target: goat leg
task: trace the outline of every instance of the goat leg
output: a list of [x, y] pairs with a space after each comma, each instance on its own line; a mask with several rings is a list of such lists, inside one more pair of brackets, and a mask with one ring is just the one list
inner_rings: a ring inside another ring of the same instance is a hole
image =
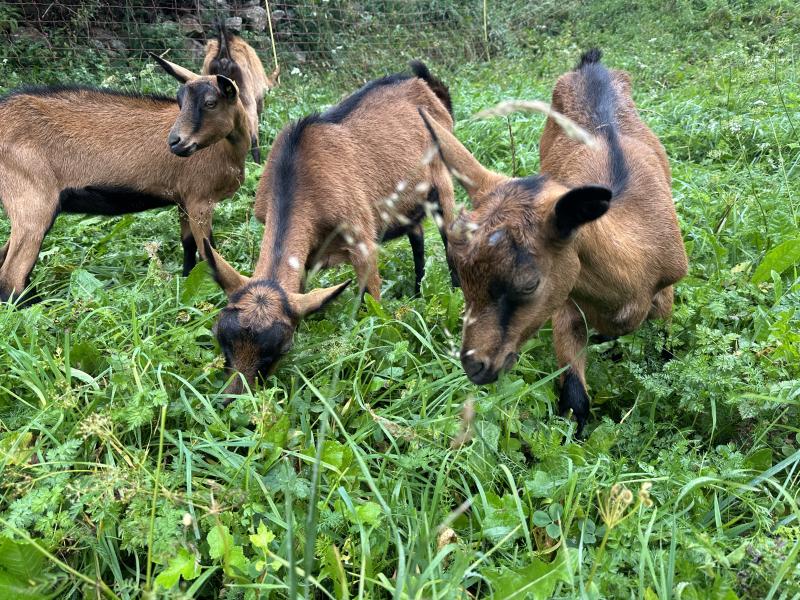
[[586, 391], [585, 376], [585, 369], [587, 338], [587, 327], [581, 314], [570, 300], [560, 308], [553, 317], [553, 337], [559, 368], [570, 367], [560, 376], [560, 387], [559, 408], [561, 415], [567, 415], [571, 410], [578, 424], [578, 434], [582, 431], [587, 421], [589, 415], [590, 401]]

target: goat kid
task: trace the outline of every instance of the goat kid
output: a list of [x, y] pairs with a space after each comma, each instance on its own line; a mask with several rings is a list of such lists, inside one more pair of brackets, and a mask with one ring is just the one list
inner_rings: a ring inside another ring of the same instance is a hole
[[[452, 129], [451, 104], [448, 89], [421, 63], [411, 63], [414, 76], [396, 75], [373, 81], [322, 114], [314, 114], [285, 127], [274, 144], [256, 194], [255, 216], [266, 224], [259, 257], [252, 278], [243, 277], [208, 245], [206, 251], [216, 279], [228, 296], [228, 304], [222, 311], [214, 330], [228, 364], [250, 383], [271, 373], [281, 356], [289, 351], [300, 318], [319, 310], [344, 290], [348, 283], [302, 293], [307, 270], [348, 262], [354, 266], [361, 287], [379, 301], [381, 281], [377, 265], [379, 242], [405, 234], [410, 238], [414, 258], [417, 292], [424, 272], [424, 242], [421, 222], [426, 214], [425, 201], [439, 211], [443, 223], [450, 223], [454, 200], [452, 184], [447, 168], [436, 155], [431, 155], [429, 136], [419, 118], [417, 107], [424, 107], [443, 132]], [[242, 387], [238, 378], [227, 391], [237, 393]]]
[[60, 212], [106, 215], [117, 215], [178, 204], [185, 276], [196, 262], [197, 242], [210, 237], [214, 203], [233, 194], [241, 184], [249, 142], [247, 117], [234, 82], [223, 76], [201, 77], [173, 63], [156, 58], [168, 72], [182, 83], [176, 99], [76, 86], [21, 88], [0, 99], [0, 198], [11, 223], [11, 237], [0, 250], [0, 301], [22, 294], [47, 232]]
[[218, 39], [209, 41], [206, 47], [206, 53], [201, 73], [205, 75], [223, 75], [236, 82], [241, 100], [247, 114], [250, 131], [251, 150], [254, 161], [261, 164], [261, 157], [259, 142], [259, 119], [263, 109], [265, 94], [277, 86], [280, 69], [278, 66], [268, 77], [256, 51], [239, 36], [229, 32], [221, 19], [217, 24]]
[[672, 313], [673, 285], [687, 273], [687, 260], [671, 194], [671, 175], [665, 151], [656, 136], [642, 123], [632, 99], [629, 75], [604, 68], [598, 49], [584, 53], [577, 67], [557, 80], [551, 106], [596, 135], [596, 145], [590, 148], [570, 139], [552, 119], [548, 117], [540, 144], [542, 175], [513, 179], [483, 168], [450, 132], [422, 114], [445, 162], [460, 176], [475, 209], [458, 216], [448, 234], [450, 252], [462, 284], [466, 306], [461, 354], [462, 366], [472, 383], [488, 384], [516, 362], [520, 348], [552, 316], [554, 342], [559, 367], [568, 367], [561, 377], [559, 408], [563, 414], [572, 411], [581, 430], [588, 417], [589, 405], [584, 372], [587, 325], [605, 336], [618, 336], [635, 330], [647, 318], [666, 318]]

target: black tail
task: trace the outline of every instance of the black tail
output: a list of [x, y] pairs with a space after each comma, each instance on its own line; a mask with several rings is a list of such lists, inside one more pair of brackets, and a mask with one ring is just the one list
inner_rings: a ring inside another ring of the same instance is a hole
[[217, 21], [218, 43], [218, 48], [217, 59], [223, 59], [221, 58], [231, 59], [228, 47], [228, 42], [229, 34], [223, 19], [219, 18]]
[[452, 101], [449, 90], [445, 84], [431, 74], [427, 66], [420, 61], [411, 61], [410, 67], [414, 75], [424, 80], [431, 90], [443, 103], [453, 118]]
[[602, 51], [597, 48], [592, 48], [585, 52], [581, 55], [580, 62], [576, 65], [575, 70], [579, 69], [586, 65], [592, 64], [596, 64], [600, 62], [602, 58]]

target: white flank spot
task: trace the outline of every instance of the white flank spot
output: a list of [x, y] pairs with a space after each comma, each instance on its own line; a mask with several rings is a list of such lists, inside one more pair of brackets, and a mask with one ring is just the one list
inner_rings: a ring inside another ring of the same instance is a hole
[[418, 193], [423, 194], [427, 193], [430, 189], [431, 187], [429, 183], [425, 181], [418, 183], [415, 187], [415, 191]]
[[359, 251], [365, 258], [368, 254], [368, 250], [366, 244], [363, 242], [359, 242], [357, 247]]
[[396, 189], [398, 193], [400, 193], [404, 191], [407, 187], [407, 182], [405, 181], [401, 181], [397, 184]]
[[299, 260], [298, 260], [296, 256], [290, 256], [287, 261], [290, 267], [295, 270], [299, 270], [300, 266]]

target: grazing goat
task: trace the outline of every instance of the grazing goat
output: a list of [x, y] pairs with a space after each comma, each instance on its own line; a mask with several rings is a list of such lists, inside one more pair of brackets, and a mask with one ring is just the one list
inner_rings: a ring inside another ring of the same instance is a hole
[[446, 162], [460, 176], [475, 209], [456, 218], [448, 233], [451, 255], [462, 284], [466, 306], [461, 354], [462, 365], [471, 382], [487, 385], [515, 363], [520, 347], [552, 316], [554, 341], [559, 367], [568, 367], [561, 377], [560, 412], [572, 411], [582, 429], [590, 411], [584, 375], [588, 325], [604, 336], [618, 336], [633, 331], [647, 318], [665, 318], [671, 314], [674, 284], [687, 273], [687, 260], [671, 195], [671, 176], [666, 154], [658, 138], [642, 123], [632, 99], [629, 75], [620, 71], [608, 71], [600, 62], [599, 49], [585, 53], [574, 70], [560, 77], [553, 92], [552, 107], [595, 134], [595, 146], [584, 146], [571, 139], [548, 117], [540, 144], [542, 175], [511, 179], [482, 167], [448, 130], [422, 115]]
[[0, 198], [11, 223], [11, 237], [0, 252], [0, 301], [23, 292], [45, 236], [59, 212], [107, 215], [116, 215], [178, 204], [184, 256], [184, 276], [194, 267], [197, 243], [210, 236], [214, 203], [233, 194], [243, 181], [245, 159], [249, 145], [247, 115], [240, 101], [235, 83], [224, 76], [202, 77], [160, 58], [163, 67], [182, 83], [176, 99], [83, 87], [57, 87], [23, 88], [0, 98]]
[[[257, 191], [254, 214], [265, 226], [260, 253], [252, 278], [242, 276], [207, 245], [208, 260], [216, 279], [230, 300], [214, 328], [228, 367], [238, 370], [249, 383], [272, 372], [280, 357], [289, 350], [299, 319], [320, 309], [344, 290], [348, 283], [303, 293], [306, 270], [348, 262], [354, 266], [361, 287], [379, 301], [381, 280], [377, 269], [378, 243], [406, 233], [413, 250], [417, 292], [424, 270], [423, 221], [426, 202], [437, 210], [442, 223], [450, 222], [454, 200], [452, 184], [447, 168], [435, 154], [431, 156], [429, 135], [419, 119], [418, 108], [423, 106], [445, 132], [452, 128], [451, 104], [448, 89], [434, 77], [422, 63], [413, 62], [413, 76], [395, 75], [373, 81], [324, 113], [310, 115], [284, 128], [273, 146]], [[237, 378], [228, 391], [239, 392], [241, 383]]]
[[236, 82], [242, 103], [248, 115], [252, 156], [256, 163], [261, 163], [261, 155], [259, 145], [259, 118], [263, 110], [264, 97], [267, 92], [276, 86], [280, 71], [278, 66], [271, 76], [267, 76], [260, 60], [254, 49], [240, 37], [229, 32], [221, 19], [217, 25], [218, 35], [217, 39], [208, 41], [202, 72], [203, 75], [223, 75]]

